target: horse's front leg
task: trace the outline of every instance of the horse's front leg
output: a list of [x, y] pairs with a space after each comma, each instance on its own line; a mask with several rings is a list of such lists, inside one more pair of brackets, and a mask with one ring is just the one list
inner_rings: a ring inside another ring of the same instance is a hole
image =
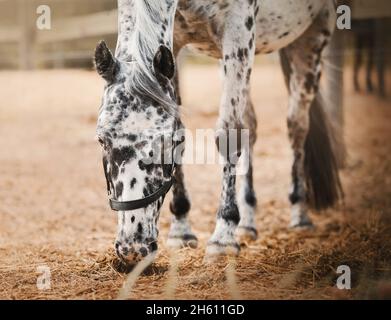
[[186, 189], [184, 183], [184, 177], [181, 165], [178, 165], [175, 172], [175, 182], [173, 186], [173, 198], [170, 204], [170, 209], [173, 214], [171, 222], [170, 230], [168, 236], [167, 245], [173, 248], [180, 248], [188, 246], [193, 248], [197, 247], [198, 242], [197, 238], [192, 231], [188, 219], [188, 213], [190, 209], [190, 200]]
[[240, 172], [242, 176], [238, 197], [238, 202], [240, 214], [240, 221], [236, 233], [237, 239], [241, 242], [252, 240], [256, 240], [258, 236], [258, 233], [256, 229], [255, 218], [255, 212], [257, 201], [253, 183], [253, 148], [257, 138], [257, 121], [255, 111], [251, 100], [250, 93], [248, 93], [248, 99], [246, 109], [244, 113], [244, 119], [245, 125], [249, 130], [249, 143], [248, 148], [244, 148], [241, 155], [242, 159], [248, 160], [241, 163], [242, 167]]
[[[184, 176], [182, 164], [177, 164], [174, 176], [175, 180], [173, 187], [173, 198], [170, 204], [170, 209], [173, 214], [170, 229], [168, 236], [167, 245], [173, 248], [180, 248], [188, 246], [193, 248], [197, 247], [198, 242], [197, 238], [192, 231], [188, 219], [188, 215], [191, 205], [189, 196], [184, 183]], [[182, 104], [181, 103], [178, 73], [177, 69], [174, 81], [178, 105]], [[184, 129], [182, 125], [180, 129]]]
[[[216, 38], [221, 39], [222, 56], [223, 90], [217, 127], [216, 144], [224, 162], [223, 167], [222, 189], [215, 230], [208, 243], [206, 253], [207, 257], [229, 254], [238, 255], [240, 247], [235, 239], [235, 231], [240, 219], [236, 196], [236, 169], [237, 159], [242, 149], [232, 149], [232, 139], [236, 134], [236, 140], [241, 140], [241, 135], [246, 133], [246, 123], [243, 118], [248, 101], [249, 81], [254, 58], [255, 16], [257, 1], [238, 1], [233, 3], [229, 13], [224, 27], [215, 29], [217, 33]], [[241, 12], [240, 17], [248, 17], [248, 23], [244, 23], [243, 19], [239, 19], [237, 12]]]

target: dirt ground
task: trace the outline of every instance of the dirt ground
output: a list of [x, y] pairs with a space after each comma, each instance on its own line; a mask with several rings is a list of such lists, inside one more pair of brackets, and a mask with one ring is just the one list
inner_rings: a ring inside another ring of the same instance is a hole
[[[291, 155], [286, 132], [286, 115], [287, 97], [281, 73], [276, 65], [257, 66], [254, 71], [252, 93], [259, 120], [259, 138], [255, 148], [255, 186], [258, 196], [257, 223], [260, 239], [245, 246], [236, 262], [205, 265], [203, 259], [206, 243], [213, 230], [220, 189], [220, 171], [218, 166], [186, 166], [186, 181], [192, 198], [191, 223], [200, 240], [198, 249], [184, 249], [172, 254], [165, 246], [170, 217], [167, 197], [160, 219], [159, 253], [156, 262], [139, 277], [127, 297], [134, 299], [158, 299], [173, 298], [218, 299], [239, 298], [262, 299], [354, 299], [391, 297], [391, 102], [354, 93], [348, 81], [346, 86], [345, 131], [349, 154], [347, 167], [342, 173], [346, 199], [338, 208], [313, 216], [317, 228], [313, 231], [293, 231], [288, 228], [289, 216], [288, 192], [289, 188]], [[115, 299], [127, 275], [117, 271], [112, 247], [116, 230], [116, 215], [109, 210], [99, 147], [94, 139], [96, 117], [104, 84], [93, 71], [67, 70], [66, 71], [0, 72], [1, 103], [0, 110], [0, 299]], [[218, 70], [213, 66], [185, 66], [182, 79], [182, 91], [185, 108], [183, 119], [188, 128], [213, 128], [216, 120], [220, 91]], [[349, 265], [352, 273], [352, 291], [336, 289], [337, 269], [339, 265]], [[50, 290], [39, 290], [36, 284], [40, 266], [48, 266], [51, 273]]]

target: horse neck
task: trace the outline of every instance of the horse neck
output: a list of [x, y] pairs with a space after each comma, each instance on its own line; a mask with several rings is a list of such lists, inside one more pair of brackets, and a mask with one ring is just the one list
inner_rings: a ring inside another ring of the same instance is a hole
[[135, 25], [135, 12], [134, 8], [135, 4], [135, 0], [118, 0], [118, 33], [117, 44], [115, 54], [116, 58], [121, 60], [128, 61], [132, 60], [132, 57], [130, 47], [131, 40], [133, 36]]
[[173, 30], [175, 14], [178, 0], [118, 0], [118, 36], [116, 52], [116, 57], [121, 60], [126, 61], [136, 60], [144, 64], [150, 64], [159, 46], [163, 44], [172, 50], [173, 42]]

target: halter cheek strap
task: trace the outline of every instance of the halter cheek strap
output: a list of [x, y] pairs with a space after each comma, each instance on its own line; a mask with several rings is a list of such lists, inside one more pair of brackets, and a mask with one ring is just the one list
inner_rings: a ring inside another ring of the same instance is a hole
[[134, 210], [142, 208], [146, 208], [150, 204], [156, 201], [161, 197], [166, 195], [170, 189], [175, 179], [172, 174], [171, 179], [164, 183], [162, 187], [161, 187], [156, 191], [150, 195], [144, 198], [136, 200], [130, 201], [120, 201], [112, 199], [109, 199], [110, 206], [112, 210], [117, 211], [127, 211]]

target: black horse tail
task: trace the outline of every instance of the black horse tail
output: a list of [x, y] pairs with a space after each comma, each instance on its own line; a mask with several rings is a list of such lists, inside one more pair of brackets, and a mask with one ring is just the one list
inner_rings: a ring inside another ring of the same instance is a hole
[[343, 196], [343, 191], [339, 175], [339, 167], [337, 159], [338, 151], [343, 152], [344, 146], [339, 138], [335, 136], [335, 133], [324, 109], [324, 104], [320, 94], [318, 93], [311, 106], [310, 111], [310, 126], [305, 145], [305, 162], [304, 167], [308, 191], [308, 202], [310, 206], [316, 210], [322, 210], [334, 206]]

